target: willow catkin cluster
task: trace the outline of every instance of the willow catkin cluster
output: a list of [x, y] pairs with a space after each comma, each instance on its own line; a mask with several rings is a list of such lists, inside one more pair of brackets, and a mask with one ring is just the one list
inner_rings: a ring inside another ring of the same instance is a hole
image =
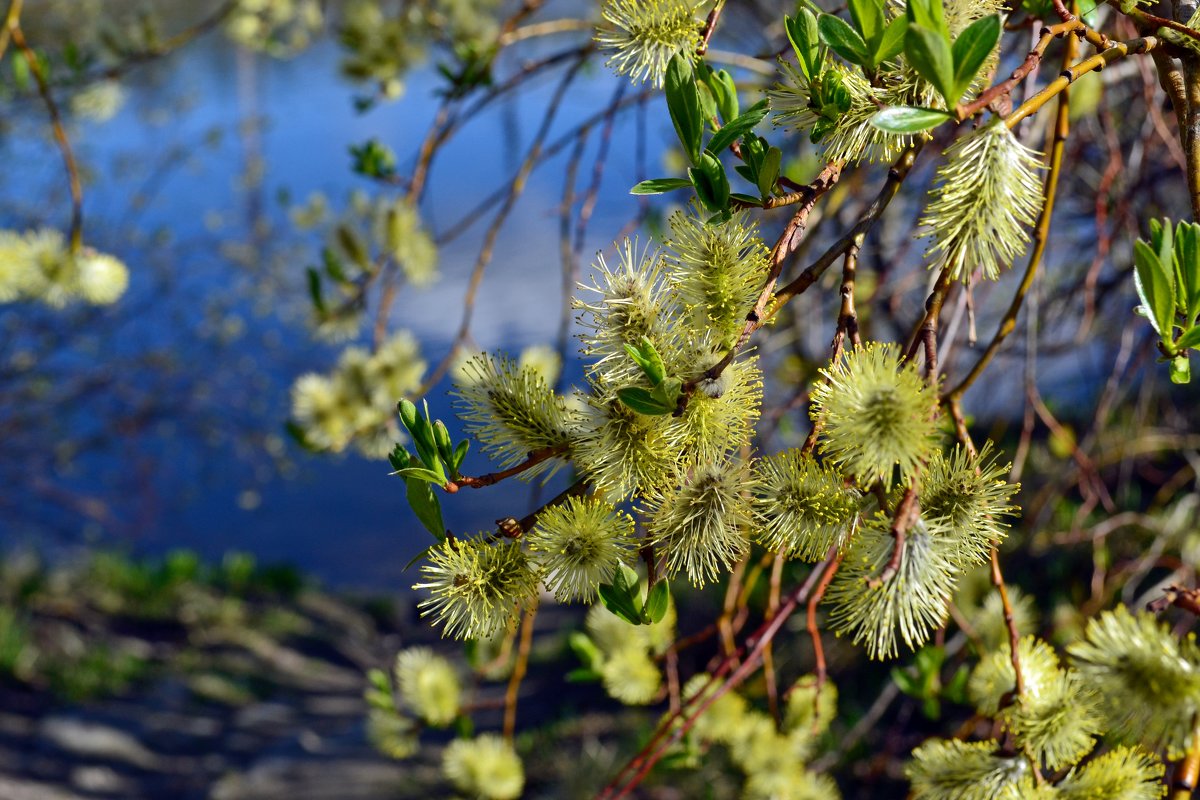
[[913, 800], [1026, 800], [1034, 796], [1035, 784], [1028, 760], [1021, 754], [1006, 755], [1001, 753], [999, 743], [993, 740], [969, 743], [957, 740], [930, 739], [913, 750], [912, 759], [904, 770], [911, 786]]
[[950, 530], [960, 544], [960, 558], [966, 563], [982, 563], [990, 557], [991, 548], [1006, 536], [1008, 528], [1007, 520], [1019, 511], [1011, 501], [1021, 486], [1005, 481], [1012, 465], [999, 463], [994, 456], [991, 442], [987, 442], [974, 456], [959, 444], [949, 452], [937, 451], [931, 457], [921, 475], [920, 505], [922, 515], [927, 518], [936, 518]]
[[978, 270], [986, 279], [994, 280], [1024, 252], [1029, 239], [1025, 229], [1033, 223], [1043, 201], [1039, 173], [1043, 165], [1038, 153], [1024, 146], [1001, 120], [997, 119], [959, 139], [945, 152], [945, 161], [937, 172], [934, 186], [920, 222], [933, 242], [928, 251], [932, 269], [949, 269], [956, 279], [967, 281]]
[[902, 477], [907, 476], [932, 452], [937, 436], [934, 414], [934, 392], [919, 374], [912, 362], [902, 363], [899, 347], [891, 344], [868, 343], [845, 354], [840, 360], [821, 371], [822, 378], [812, 391], [812, 417], [824, 425], [821, 451], [842, 469], [866, 485], [878, 479], [890, 485], [897, 467]]
[[[661, 417], [660, 422], [670, 452], [677, 454], [676, 462], [681, 468], [713, 463], [750, 440], [759, 417], [762, 397], [762, 374], [756, 358], [746, 358], [733, 361], [714, 379], [700, 381], [681, 414]], [[701, 345], [684, 358], [685, 362], [693, 364], [689, 373], [701, 373], [721, 360], [725, 352], [705, 344]]]
[[507, 627], [514, 618], [519, 608], [535, 599], [538, 577], [530, 567], [526, 553], [519, 543], [511, 541], [493, 543], [478, 538], [447, 540], [431, 549], [427, 561], [421, 568], [422, 581], [412, 588], [428, 592], [429, 596], [419, 604], [423, 614], [433, 616], [442, 625], [444, 635], [460, 638], [486, 638]]
[[327, 374], [307, 373], [296, 380], [291, 389], [292, 419], [308, 444], [317, 449], [340, 453], [352, 444], [366, 457], [383, 458], [392, 448], [397, 434], [388, 428], [397, 402], [419, 389], [427, 364], [421, 357], [416, 339], [408, 331], [399, 331], [387, 340], [373, 353], [359, 347], [350, 347], [343, 351], [334, 370]]
[[394, 673], [401, 700], [405, 707], [427, 724], [436, 727], [446, 727], [456, 719], [461, 708], [462, 687], [454, 666], [445, 658], [436, 654], [428, 647], [416, 647], [403, 650], [398, 654], [394, 666]]
[[225, 33], [235, 42], [243, 47], [276, 56], [288, 56], [306, 48], [314, 35], [320, 31], [324, 21], [322, 5], [318, 0], [238, 0], [225, 22]]
[[654, 701], [662, 686], [662, 674], [656, 659], [664, 653], [674, 640], [676, 616], [673, 602], [661, 622], [648, 625], [632, 626], [599, 604], [593, 606], [587, 615], [586, 624], [587, 636], [599, 652], [598, 668], [602, 685], [610, 696], [627, 705], [645, 705]]
[[738, 212], [721, 225], [710, 225], [694, 210], [690, 214], [679, 210], [670, 217], [671, 235], [667, 245], [668, 282], [695, 328], [709, 331], [714, 343], [723, 351], [735, 343], [763, 285], [768, 269], [768, 250], [758, 234], [757, 225], [748, 219], [748, 211]]
[[677, 485], [649, 498], [645, 509], [647, 534], [654, 545], [664, 556], [668, 575], [684, 573], [693, 584], [700, 587], [717, 580], [749, 551], [748, 533], [752, 515], [749, 498], [750, 480], [744, 464], [731, 460], [726, 462], [698, 466], [680, 478]]
[[754, 509], [759, 541], [770, 550], [813, 563], [824, 559], [831, 547], [840, 547], [846, 542], [859, 507], [859, 498], [856, 491], [846, 488], [839, 473], [798, 449], [792, 449], [755, 461], [754, 466]]
[[[481, 443], [485, 452], [506, 467], [521, 463], [534, 451], [557, 448], [566, 450], [572, 442], [574, 422], [565, 402], [535, 369], [522, 368], [507, 358], [482, 354], [467, 362], [463, 370], [471, 377], [471, 382], [459, 384], [456, 390], [460, 418], [465, 422], [464, 428]], [[556, 459], [548, 459], [521, 474], [527, 479], [562, 463]]]
[[1008, 702], [1016, 684], [1010, 648], [1007, 643], [986, 655], [972, 673], [968, 688], [972, 700], [981, 713], [1001, 720], [1020, 745], [1051, 770], [1057, 770], [1076, 763], [1091, 751], [1103, 726], [1096, 705], [1096, 697], [1078, 672], [1060, 667], [1057, 656], [1049, 645], [1032, 637], [1026, 637], [1017, 645], [1025, 692]]
[[130, 275], [125, 264], [115, 257], [86, 247], [73, 253], [61, 232], [51, 229], [37, 229], [20, 233], [13, 231], [0, 231], [0, 304], [24, 301], [39, 302], [57, 310], [79, 301], [92, 305], [109, 305], [116, 302], [127, 290]]
[[[839, 63], [828, 63], [824, 80], [836, 80], [846, 92], [850, 101], [850, 108], [840, 115], [833, 127], [822, 135], [818, 143], [824, 160], [870, 163], [894, 160], [904, 148], [912, 144], [912, 137], [884, 131], [870, 123], [870, 118], [893, 97], [887, 88], [874, 86], [856, 69], [851, 69]], [[814, 88], [801, 71], [788, 61], [780, 61], [783, 80], [768, 92], [774, 112], [773, 123], [778, 126], [811, 133], [820, 118], [814, 110]]]
[[606, 0], [600, 12], [604, 22], [594, 37], [603, 52], [608, 53], [607, 65], [618, 74], [628, 76], [635, 82], [650, 82], [656, 89], [662, 86], [668, 64], [673, 56], [680, 55], [693, 59], [700, 42], [702, 0]]
[[895, 546], [890, 516], [879, 514], [863, 523], [847, 547], [843, 562], [828, 591], [829, 622], [838, 633], [852, 636], [854, 643], [863, 645], [871, 659], [891, 658], [898, 654], [900, 642], [911, 649], [925, 643], [931, 633], [944, 623], [959, 569], [952, 542], [936, 523], [918, 519], [907, 533], [896, 573], [886, 580], [877, 580], [891, 560]]
[[641, 248], [628, 238], [618, 246], [615, 263], [601, 256], [590, 283], [582, 286], [585, 295], [578, 300], [588, 387], [572, 449], [575, 462], [588, 481], [616, 498], [661, 497], [678, 486], [680, 476], [723, 462], [728, 454], [749, 443], [761, 406], [762, 378], [755, 356], [734, 359], [714, 378], [701, 378], [677, 413], [647, 414], [636, 412], [617, 397], [624, 388], [655, 388], [626, 348], [654, 348], [667, 376], [680, 384], [724, 360], [729, 338], [713, 327], [720, 326], [732, 336], [753, 303], [764, 266], [764, 245], [742, 215], [710, 226], [695, 208], [672, 219], [673, 238], [664, 251]]
[[457, 790], [469, 797], [485, 800], [514, 800], [522, 795], [525, 779], [523, 765], [512, 744], [497, 734], [483, 734], [471, 739], [457, 738], [447, 746], [443, 754], [442, 766], [443, 772]]
[[636, 241], [626, 238], [618, 247], [616, 264], [612, 266], [603, 254], [599, 254], [591, 284], [582, 286], [585, 294], [576, 298], [575, 305], [581, 312], [579, 322], [584, 329], [582, 354], [588, 361], [589, 375], [601, 391], [613, 389], [639, 381], [641, 372], [625, 351], [625, 345], [638, 345], [645, 339], [655, 346], [669, 368], [682, 368], [680, 325], [675, 316], [666, 276], [666, 262], [660, 250], [639, 247]]
[[1191, 634], [1181, 640], [1172, 635], [1167, 625], [1148, 612], [1133, 613], [1123, 606], [1090, 620], [1082, 638], [1068, 647], [1072, 665], [1098, 694], [1107, 729], [1153, 750], [1166, 749], [1171, 758], [1180, 757], [1190, 744], [1195, 717], [1200, 711], [1200, 650]]
[[635, 555], [634, 522], [631, 517], [595, 495], [583, 498], [571, 497], [561, 504], [550, 507], [540, 514], [528, 538], [532, 560], [542, 571], [545, 584], [560, 602], [578, 600], [589, 602], [595, 600], [598, 584], [610, 582], [620, 563], [629, 562]]

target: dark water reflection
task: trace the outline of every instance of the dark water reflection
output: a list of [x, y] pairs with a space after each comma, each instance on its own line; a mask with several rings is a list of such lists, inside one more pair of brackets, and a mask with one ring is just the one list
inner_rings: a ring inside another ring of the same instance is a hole
[[[375, 136], [393, 147], [407, 167], [436, 110], [431, 72], [412, 73], [404, 99], [358, 115], [351, 106], [356, 89], [337, 76], [337, 48], [325, 42], [286, 62], [250, 56], [215, 34], [171, 58], [132, 73], [121, 113], [103, 124], [78, 121], [72, 132], [88, 176], [86, 203], [88, 240], [126, 260], [133, 274], [130, 292], [114, 310], [54, 316], [27, 306], [0, 311], [0, 344], [11, 359], [34, 323], [54, 333], [54, 358], [65, 364], [82, 355], [105, 381], [88, 420], [95, 445], [46, 470], [60, 500], [72, 494], [99, 500], [106, 512], [87, 521], [66, 506], [26, 514], [35, 500], [28, 492], [16, 493], [0, 506], [0, 525], [8, 542], [78, 542], [81, 536], [132, 542], [135, 549], [153, 552], [188, 546], [214, 557], [231, 548], [253, 552], [262, 560], [287, 559], [330, 583], [387, 588], [412, 583], [402, 568], [426, 542], [385, 463], [350, 457], [309, 457], [281, 436], [289, 408], [287, 389], [299, 373], [330, 369], [338, 349], [314, 341], [305, 327], [304, 267], [316, 261], [320, 242], [292, 229], [283, 201], [323, 191], [334, 208], [343, 207], [351, 190], [379, 191], [351, 173], [348, 148]], [[499, 241], [472, 328], [479, 348], [515, 350], [556, 338], [562, 298], [556, 215], [566, 155], [539, 168]], [[538, 80], [463, 129], [439, 156], [424, 213], [435, 230], [451, 225], [470, 205], [508, 179], [520, 163], [554, 84]], [[67, 207], [58, 155], [43, 136], [39, 106], [21, 100], [5, 115], [12, 126], [0, 142], [7, 168], [0, 178], [0, 228], [61, 223]], [[394, 310], [393, 327], [413, 330], [432, 366], [445, 351], [455, 333], [465, 279], [475, 259], [483, 224], [441, 250], [441, 279], [431, 289], [404, 292]], [[154, 383], [156, 369], [143, 363], [147, 354], [166, 352], [172, 363], [172, 391], [154, 389], [156, 421], [131, 432], [112, 430], [103, 410], [110, 403], [122, 410], [128, 381]], [[630, 214], [627, 189], [636, 179], [633, 157], [618, 156], [608, 168], [585, 253], [603, 247]], [[490, 526], [496, 517], [525, 513], [529, 488], [485, 490], [448, 504], [448, 523], [459, 530]], [[554, 130], [567, 131], [609, 100], [619, 84], [602, 70], [580, 76], [564, 103]], [[67, 429], [40, 431], [46, 451], [82, 437], [83, 419], [72, 417]], [[633, 151], [634, 119], [631, 113], [617, 123], [612, 146], [618, 154]], [[443, 386], [429, 397], [434, 413], [450, 415]], [[16, 412], [6, 402], [0, 390], [0, 419]], [[649, 156], [656, 164], [658, 139]]]

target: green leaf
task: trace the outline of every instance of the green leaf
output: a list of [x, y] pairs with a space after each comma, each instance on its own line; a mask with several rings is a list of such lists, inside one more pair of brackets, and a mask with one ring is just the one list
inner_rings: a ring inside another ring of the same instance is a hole
[[758, 197], [744, 193], [732, 192], [730, 196], [731, 201], [736, 201], [749, 206], [762, 207], [763, 201]]
[[452, 465], [454, 458], [454, 448], [448, 431], [444, 423], [440, 420], [436, 420], [433, 425], [434, 440], [437, 447], [438, 453], [443, 463]]
[[670, 593], [668, 580], [659, 580], [649, 592], [645, 604], [644, 613], [649, 623], [660, 623], [665, 616], [670, 604]]
[[868, 47], [862, 36], [848, 23], [839, 17], [829, 14], [823, 14], [818, 20], [818, 28], [821, 40], [832, 50], [849, 62], [860, 66], [871, 67], [871, 60]]
[[947, 39], [937, 32], [921, 25], [910, 23], [905, 36], [905, 53], [909, 62], [922, 78], [934, 86], [945, 99], [948, 106], [954, 106], [958, 98], [954, 96], [954, 65], [951, 47]]
[[424, 467], [409, 467], [395, 471], [393, 474], [399, 476], [407, 480], [412, 479], [441, 486], [446, 483], [445, 476], [437, 473]]
[[707, 153], [718, 155], [735, 142], [747, 134], [764, 119], [769, 110], [769, 102], [764, 99], [756, 103], [745, 112], [735, 119], [718, 130], [713, 137], [706, 148]]
[[618, 562], [618, 566], [614, 576], [614, 585], [627, 589], [633, 599], [634, 604], [640, 611], [641, 605], [638, 595], [639, 577], [637, 571], [624, 562]]
[[884, 108], [872, 115], [869, 121], [873, 126], [890, 133], [901, 135], [923, 132], [955, 118], [953, 114], [944, 111], [926, 108], [898, 106]]
[[651, 391], [641, 387], [626, 387], [617, 390], [618, 398], [628, 407], [637, 413], [649, 416], [660, 416], [673, 413], [674, 405], [668, 407], [656, 398]]
[[1185, 385], [1190, 383], [1190, 366], [1188, 356], [1185, 352], [1170, 360], [1170, 368], [1169, 373], [1171, 381], [1176, 384]]
[[906, 15], [910, 24], [917, 24], [929, 30], [939, 34], [942, 39], [949, 43], [950, 32], [944, 18], [943, 5], [942, 0], [909, 0], [906, 4]]
[[677, 53], [669, 62], [665, 78], [664, 89], [670, 114], [680, 142], [693, 164], [700, 162], [701, 144], [704, 123], [699, 92], [696, 84], [691, 60]]
[[579, 631], [573, 631], [568, 638], [568, 644], [583, 665], [589, 669], [598, 671], [604, 660], [602, 653], [589, 636]]
[[877, 46], [872, 59], [876, 65], [882, 64], [895, 58], [903, 52], [905, 37], [909, 22], [907, 17], [901, 16], [893, 20], [887, 27]]
[[955, 41], [952, 48], [954, 66], [955, 104], [970, 87], [973, 80], [992, 52], [1000, 38], [1002, 27], [1000, 15], [994, 14], [978, 20], [965, 29]]
[[324, 314], [326, 309], [323, 298], [321, 279], [320, 275], [315, 268], [309, 267], [307, 271], [308, 286], [311, 299], [314, 307], [319, 313]]
[[652, 395], [656, 401], [669, 408], [673, 411], [677, 406], [679, 398], [682, 392], [682, 381], [678, 378], [670, 377], [665, 379], [653, 389]]
[[770, 197], [777, 182], [781, 168], [782, 152], [779, 147], [770, 147], [764, 156], [758, 171], [756, 180], [757, 186], [764, 200]]
[[1196, 349], [1200, 350], [1200, 327], [1193, 327], [1183, 333], [1183, 334], [1175, 343], [1176, 349]]
[[656, 387], [663, 382], [665, 375], [665, 366], [659, 354], [651, 341], [648, 337], [643, 336], [639, 347], [625, 343], [624, 348], [629, 356], [637, 363], [649, 380], [652, 385]]
[[868, 56], [875, 49], [882, 34], [885, 22], [883, 5], [881, 0], [850, 0], [849, 7], [854, 26], [867, 46]]
[[422, 550], [405, 565], [404, 570], [406, 571], [420, 561], [424, 560], [433, 548], [434, 544]]
[[[446, 534], [446, 527], [441, 513], [440, 502], [433, 490], [431, 484], [417, 478], [405, 477], [406, 497], [410, 506], [421, 523], [438, 541], [444, 541]], [[414, 465], [418, 463], [414, 457]]]
[[1134, 254], [1135, 265], [1134, 276], [1137, 293], [1153, 327], [1163, 340], [1168, 342], [1172, 340], [1172, 335], [1175, 305], [1173, 276], [1162, 263], [1159, 257], [1144, 240], [1135, 241]]
[[917, 679], [906, 669], [896, 667], [891, 669], [891, 677], [896, 684], [900, 691], [909, 696], [920, 698], [922, 694], [922, 688]]
[[661, 178], [641, 181], [630, 190], [631, 195], [654, 195], [685, 188], [691, 188], [691, 181], [680, 178]]
[[1177, 305], [1190, 325], [1194, 325], [1200, 315], [1200, 224], [1181, 222], [1177, 225], [1173, 245], [1177, 288], [1178, 292]]
[[620, 587], [610, 584], [600, 584], [598, 588], [599, 597], [607, 609], [620, 618], [629, 623], [635, 625], [641, 624], [641, 612], [633, 603], [633, 599], [626, 587]]
[[727, 70], [711, 71], [706, 83], [714, 93], [721, 119], [725, 124], [739, 116], [739, 103], [737, 90], [734, 80]]
[[801, 8], [796, 15], [785, 19], [785, 26], [788, 37], [796, 54], [800, 68], [806, 79], [811, 83], [821, 74], [823, 58], [821, 53], [817, 19], [813, 12], [806, 8]]
[[469, 439], [465, 439], [458, 444], [459, 445], [455, 448], [453, 460], [451, 466], [456, 474], [461, 470], [461, 466], [469, 450], [470, 444]]
[[713, 211], [722, 211], [727, 209], [730, 191], [730, 185], [722, 163], [719, 159], [710, 153], [702, 153], [699, 169], [707, 180], [709, 185], [713, 204], [709, 209]]

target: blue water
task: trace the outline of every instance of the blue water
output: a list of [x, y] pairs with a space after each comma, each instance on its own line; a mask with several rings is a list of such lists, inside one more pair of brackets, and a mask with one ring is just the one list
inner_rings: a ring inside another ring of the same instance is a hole
[[[284, 464], [266, 455], [265, 435], [279, 440], [289, 410], [288, 387], [299, 373], [330, 369], [338, 349], [313, 341], [305, 327], [304, 267], [318, 259], [317, 240], [291, 229], [281, 197], [299, 201], [321, 190], [338, 209], [352, 190], [387, 191], [351, 173], [348, 148], [374, 136], [394, 149], [407, 169], [436, 111], [435, 77], [429, 69], [410, 74], [404, 99], [356, 114], [351, 101], [360, 90], [337, 76], [338, 49], [325, 42], [286, 62], [251, 56], [213, 34], [179, 54], [130, 74], [123, 111], [106, 123], [73, 122], [71, 134], [88, 178], [85, 201], [87, 241], [126, 260], [134, 274], [130, 291], [114, 310], [58, 315], [23, 306], [0, 311], [0, 321], [20, 332], [37, 319], [63, 336], [54, 359], [65, 364], [82, 357], [107, 385], [88, 400], [91, 411], [73, 412], [66, 431], [44, 431], [47, 450], [91, 427], [99, 441], [64, 469], [50, 468], [51, 481], [65, 493], [102, 499], [112, 513], [98, 523], [63, 507], [29, 511], [36, 502], [18, 486], [0, 492], [12, 506], [0, 505], [0, 528], [11, 542], [119, 541], [146, 553], [188, 546], [214, 558], [230, 549], [249, 551], [264, 561], [288, 560], [330, 584], [399, 589], [413, 582], [404, 567], [429, 541], [407, 508], [399, 480], [389, 477], [386, 463], [347, 456], [310, 456], [286, 441]], [[471, 333], [479, 348], [512, 350], [556, 340], [562, 299], [557, 217], [568, 150], [540, 166], [501, 236], [483, 286]], [[513, 175], [528, 147], [560, 72], [534, 81], [468, 124], [437, 157], [423, 214], [440, 231]], [[67, 208], [61, 164], [43, 129], [40, 106], [18, 100], [0, 147], [10, 167], [0, 179], [0, 226], [64, 225]], [[441, 249], [441, 279], [429, 290], [402, 290], [391, 323], [415, 332], [432, 367], [446, 350], [457, 328], [464, 286], [491, 211], [469, 232]], [[617, 120], [611, 158], [584, 251], [584, 267], [631, 215], [628, 187], [640, 179], [633, 156], [636, 116], [632, 110]], [[533, 489], [518, 483], [446, 499], [447, 523], [457, 530], [490, 528], [497, 517], [527, 513]], [[620, 83], [603, 70], [587, 70], [576, 79], [553, 128], [552, 141], [608, 102]], [[161, 418], [131, 434], [112, 430], [112, 418], [130, 410], [121, 386], [129, 382], [161, 407]], [[146, 389], [157, 373], [153, 367], [125, 368], [150, 352], [171, 354], [178, 362], [165, 390]], [[261, 184], [247, 187], [243, 170], [256, 149], [264, 164]], [[230, 243], [251, 244], [258, 238], [247, 267], [224, 256]], [[435, 415], [450, 417], [445, 381], [428, 398]], [[650, 130], [648, 159], [656, 166], [667, 131]], [[233, 319], [245, 332], [226, 344], [212, 334]], [[197, 431], [188, 424], [192, 414], [214, 421]], [[468, 464], [474, 473], [490, 466], [476, 454]], [[586, 166], [578, 178], [581, 192], [592, 179]], [[585, 152], [596, 152], [598, 125]], [[538, 45], [545, 54], [567, 41]]]

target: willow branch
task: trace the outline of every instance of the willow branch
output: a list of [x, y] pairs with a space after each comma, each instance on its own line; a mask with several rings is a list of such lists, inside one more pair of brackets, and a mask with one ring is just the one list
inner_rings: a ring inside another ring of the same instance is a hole
[[[1059, 96], [1056, 116], [1049, 152], [1048, 174], [1043, 189], [1043, 204], [1034, 235], [1034, 245], [1022, 279], [998, 328], [990, 343], [969, 372], [946, 396], [957, 401], [985, 370], [1005, 340], [1016, 327], [1016, 321], [1028, 292], [1031, 288], [1051, 234], [1052, 217], [1062, 166], [1065, 143], [1069, 133], [1069, 91], [1063, 91]], [[1074, 48], [1072, 43], [1068, 48], [1068, 57]]]
[[53, 135], [60, 150], [67, 174], [72, 204], [70, 236], [70, 250], [72, 254], [78, 253], [82, 246], [83, 208], [83, 195], [79, 170], [56, 103], [54, 99], [41, 63], [37, 55], [26, 41], [19, 23], [14, 19], [8, 28], [13, 43], [22, 53], [34, 78], [41, 98], [46, 107], [52, 125]]
[[516, 661], [506, 689], [503, 728], [503, 737], [511, 743], [515, 732], [516, 717], [520, 686], [526, 674], [532, 642], [533, 629], [538, 607], [535, 603], [526, 610], [523, 619]]

